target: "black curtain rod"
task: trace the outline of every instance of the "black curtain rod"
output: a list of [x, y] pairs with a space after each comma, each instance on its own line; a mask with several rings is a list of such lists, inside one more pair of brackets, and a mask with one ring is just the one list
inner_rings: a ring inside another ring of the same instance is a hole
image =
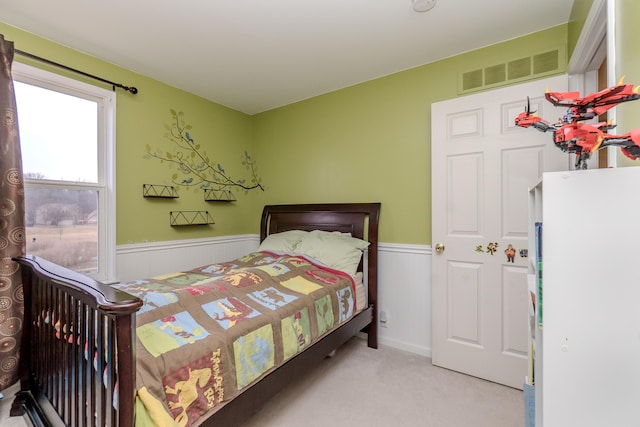
[[33, 54], [16, 49], [13, 49], [15, 53], [35, 60], [41, 62], [73, 72], [112, 85], [114, 91], [116, 87], [117, 87], [122, 89], [132, 94], [137, 94], [138, 91], [136, 87], [125, 86], [121, 84], [113, 82], [91, 74], [78, 70], [56, 62], [37, 56]]

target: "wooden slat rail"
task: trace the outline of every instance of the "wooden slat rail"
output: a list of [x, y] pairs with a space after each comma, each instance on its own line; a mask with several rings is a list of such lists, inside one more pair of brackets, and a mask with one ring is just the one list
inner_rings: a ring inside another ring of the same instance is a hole
[[50, 425], [131, 427], [134, 419], [135, 355], [134, 331], [135, 314], [143, 303], [139, 299], [37, 257], [28, 256], [13, 259], [21, 265], [24, 291], [24, 331], [22, 339], [20, 366], [20, 389], [12, 406], [11, 415], [28, 415], [34, 425], [42, 425], [41, 419], [53, 420]]

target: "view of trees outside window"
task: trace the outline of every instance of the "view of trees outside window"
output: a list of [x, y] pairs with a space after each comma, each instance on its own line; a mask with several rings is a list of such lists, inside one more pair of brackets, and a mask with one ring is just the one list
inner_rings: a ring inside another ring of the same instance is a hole
[[27, 253], [39, 256], [76, 271], [87, 273], [97, 272], [97, 257], [98, 244], [97, 192], [92, 190], [78, 190], [63, 188], [42, 188], [32, 185], [25, 192], [26, 231], [27, 239]]
[[98, 213], [99, 187], [98, 183], [97, 102], [32, 85], [15, 81], [15, 86], [25, 183], [25, 198], [27, 254], [39, 256], [76, 271], [87, 273], [98, 271]]

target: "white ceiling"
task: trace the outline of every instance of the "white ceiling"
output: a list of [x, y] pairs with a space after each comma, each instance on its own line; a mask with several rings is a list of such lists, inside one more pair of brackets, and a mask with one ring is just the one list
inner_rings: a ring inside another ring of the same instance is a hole
[[[253, 114], [308, 98], [564, 23], [568, 21], [573, 0], [436, 0], [435, 8], [421, 14], [412, 10], [412, 0], [182, 0], [0, 0], [0, 21], [4, 22], [237, 110]], [[135, 81], [117, 82], [136, 87]]]

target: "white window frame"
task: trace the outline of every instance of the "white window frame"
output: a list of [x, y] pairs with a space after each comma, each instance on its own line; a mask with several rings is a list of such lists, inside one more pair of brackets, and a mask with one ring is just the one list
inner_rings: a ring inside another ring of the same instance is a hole
[[115, 243], [116, 227], [115, 214], [116, 210], [115, 187], [115, 128], [116, 96], [115, 92], [69, 78], [44, 70], [17, 62], [12, 64], [12, 76], [15, 81], [40, 87], [96, 102], [98, 107], [98, 183], [70, 183], [65, 181], [43, 180], [25, 180], [25, 186], [28, 190], [29, 185], [48, 186], [59, 188], [71, 188], [79, 190], [87, 189], [97, 191], [98, 197], [98, 273], [87, 274], [98, 281], [109, 283], [115, 281]]

